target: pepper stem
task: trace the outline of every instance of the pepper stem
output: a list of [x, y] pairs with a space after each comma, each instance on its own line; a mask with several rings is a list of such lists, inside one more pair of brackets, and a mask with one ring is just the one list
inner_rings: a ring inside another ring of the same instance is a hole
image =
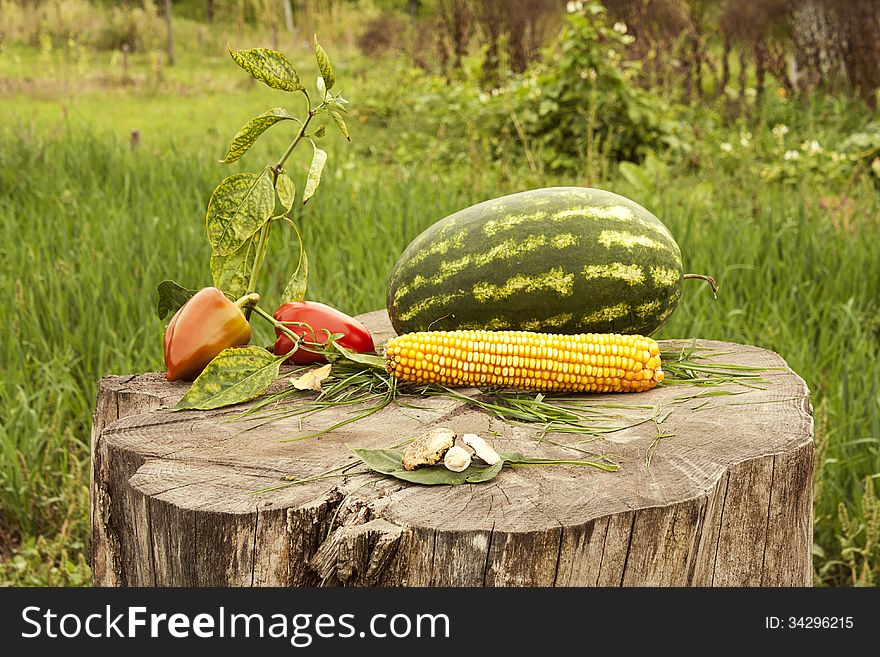
[[257, 293], [248, 293], [240, 298], [234, 302], [234, 305], [241, 309], [254, 307], [258, 303], [260, 299], [260, 295]]
[[262, 317], [293, 341], [296, 346], [300, 342], [301, 336], [300, 336], [291, 330], [281, 322], [258, 306], [254, 306], [253, 309], [258, 315]]
[[719, 286], [715, 278], [711, 276], [707, 275], [695, 274], [684, 274], [682, 277], [683, 280], [692, 279], [698, 279], [706, 281], [710, 285], [712, 289], [713, 297], [717, 298], [717, 291]]
[[[327, 338], [325, 343], [307, 341], [304, 335], [301, 336], [290, 329], [285, 322], [281, 322], [258, 306], [253, 306], [253, 311], [271, 324], [272, 326], [285, 335], [293, 342], [293, 349], [285, 355], [291, 357], [295, 351], [301, 348], [305, 351], [326, 355], [325, 350], [334, 342], [334, 338], [342, 337], [342, 334], [333, 334], [327, 329], [320, 329], [327, 333]], [[306, 327], [317, 340], [317, 336], [313, 328], [306, 323], [296, 322], [288, 322], [291, 324]]]

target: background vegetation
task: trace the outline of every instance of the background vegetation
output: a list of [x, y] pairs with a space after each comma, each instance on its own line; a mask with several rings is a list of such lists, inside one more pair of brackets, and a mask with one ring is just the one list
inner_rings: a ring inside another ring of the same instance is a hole
[[[311, 297], [355, 314], [383, 305], [386, 275], [405, 244], [434, 220], [474, 202], [524, 189], [555, 184], [593, 185], [617, 191], [645, 205], [664, 220], [682, 245], [687, 270], [716, 274], [722, 285], [718, 300], [694, 284], [660, 337], [702, 337], [753, 343], [779, 352], [808, 382], [816, 411], [815, 578], [822, 585], [880, 584], [880, 116], [877, 111], [880, 20], [870, 1], [607, 0], [607, 10], [595, 2], [438, 0], [321, 2], [266, 0], [173, 1], [0, 0], [0, 240], [3, 340], [0, 347], [0, 583], [83, 585], [90, 581], [87, 563], [89, 429], [98, 378], [106, 373], [160, 370], [162, 326], [153, 313], [155, 283], [167, 276], [193, 288], [210, 282], [202, 216], [212, 187], [230, 171], [219, 162], [232, 135], [250, 116], [282, 103], [277, 93], [254, 83], [229, 61], [225, 47], [275, 46], [312, 72], [311, 34], [318, 32], [351, 104], [351, 145], [332, 135], [324, 181], [304, 220], [312, 267]], [[297, 251], [278, 248], [260, 288], [270, 300], [278, 294]], [[245, 158], [243, 169], [277, 156], [290, 138], [277, 127]], [[165, 9], [171, 4], [174, 65], [170, 60]]]

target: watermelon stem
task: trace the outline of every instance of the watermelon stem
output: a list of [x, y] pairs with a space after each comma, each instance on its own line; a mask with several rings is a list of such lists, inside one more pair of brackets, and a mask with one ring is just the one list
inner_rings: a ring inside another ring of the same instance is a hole
[[717, 291], [719, 286], [715, 278], [711, 276], [698, 274], [684, 274], [682, 278], [683, 280], [692, 279], [700, 279], [706, 281], [710, 285], [712, 289], [713, 297], [717, 299]]

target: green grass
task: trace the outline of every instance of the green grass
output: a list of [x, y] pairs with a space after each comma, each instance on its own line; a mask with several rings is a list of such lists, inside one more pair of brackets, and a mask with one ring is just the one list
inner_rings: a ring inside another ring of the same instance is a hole
[[[105, 374], [162, 369], [162, 325], [154, 314], [155, 284], [168, 276], [191, 288], [209, 283], [208, 250], [203, 234], [204, 209], [212, 188], [231, 171], [254, 169], [279, 155], [288, 139], [276, 129], [238, 166], [219, 165], [226, 142], [249, 116], [286, 100], [283, 95], [242, 82], [227, 61], [203, 86], [193, 69], [181, 67], [173, 83], [122, 87], [114, 83], [82, 91], [40, 92], [20, 86], [4, 99], [0, 113], [0, 289], [6, 302], [0, 307], [0, 322], [6, 329], [0, 362], [0, 543], [22, 546], [0, 563], [0, 584], [77, 584], [89, 582], [83, 555], [87, 536], [89, 428], [98, 378]], [[813, 184], [766, 185], [743, 169], [732, 173], [710, 157], [697, 162], [674, 164], [650, 187], [633, 187], [615, 174], [597, 184], [644, 202], [669, 225], [682, 247], [687, 271], [716, 275], [722, 286], [716, 302], [704, 285], [689, 281], [680, 307], [659, 337], [700, 337], [751, 343], [777, 351], [806, 379], [821, 414], [816, 509], [817, 574], [827, 584], [878, 583], [880, 554], [870, 545], [872, 496], [864, 481], [880, 476], [880, 197], [866, 178], [844, 189]], [[543, 184], [586, 184], [582, 176], [544, 178], [528, 173], [521, 153], [512, 149], [502, 166], [482, 148], [468, 156], [474, 167], [430, 160], [431, 134], [425, 134], [426, 153], [399, 162], [388, 154], [397, 127], [365, 113], [352, 119], [353, 145], [333, 137], [325, 179], [303, 218], [312, 271], [310, 296], [354, 314], [383, 306], [386, 275], [405, 244], [433, 221], [477, 201]], [[340, 78], [353, 105], [392, 84], [380, 79], [397, 68], [377, 69], [358, 58]], [[260, 287], [271, 306], [290, 271], [295, 250], [276, 242]], [[853, 230], [840, 230], [819, 198], [846, 192], [854, 205]], [[821, 127], [825, 142], [839, 136], [820, 107], [801, 122], [804, 140]], [[20, 73], [0, 54], [0, 77], [18, 81], [34, 73]], [[133, 150], [127, 141], [130, 129], [142, 130], [142, 146]], [[256, 343], [269, 343], [270, 332], [260, 327]], [[31, 61], [36, 54], [21, 48], [21, 61]], [[772, 122], [751, 129], [766, 135]], [[793, 131], [798, 107], [788, 111]], [[840, 519], [841, 503], [852, 523]], [[301, 181], [306, 161], [295, 166]]]

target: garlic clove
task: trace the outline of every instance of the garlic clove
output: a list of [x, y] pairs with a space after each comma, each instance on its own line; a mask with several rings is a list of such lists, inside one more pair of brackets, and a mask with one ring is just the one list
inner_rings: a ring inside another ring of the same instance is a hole
[[467, 469], [471, 464], [471, 455], [469, 451], [463, 447], [459, 446], [453, 446], [446, 451], [444, 458], [444, 464], [447, 469], [454, 472], [461, 472]]
[[464, 448], [471, 456], [471, 457], [475, 456], [475, 450], [470, 446], [463, 442], [463, 435], [457, 435], [455, 439], [454, 445], [460, 447]]
[[498, 453], [482, 438], [475, 434], [465, 434], [461, 437], [464, 444], [473, 449], [476, 456], [489, 465], [496, 465], [501, 459]]

